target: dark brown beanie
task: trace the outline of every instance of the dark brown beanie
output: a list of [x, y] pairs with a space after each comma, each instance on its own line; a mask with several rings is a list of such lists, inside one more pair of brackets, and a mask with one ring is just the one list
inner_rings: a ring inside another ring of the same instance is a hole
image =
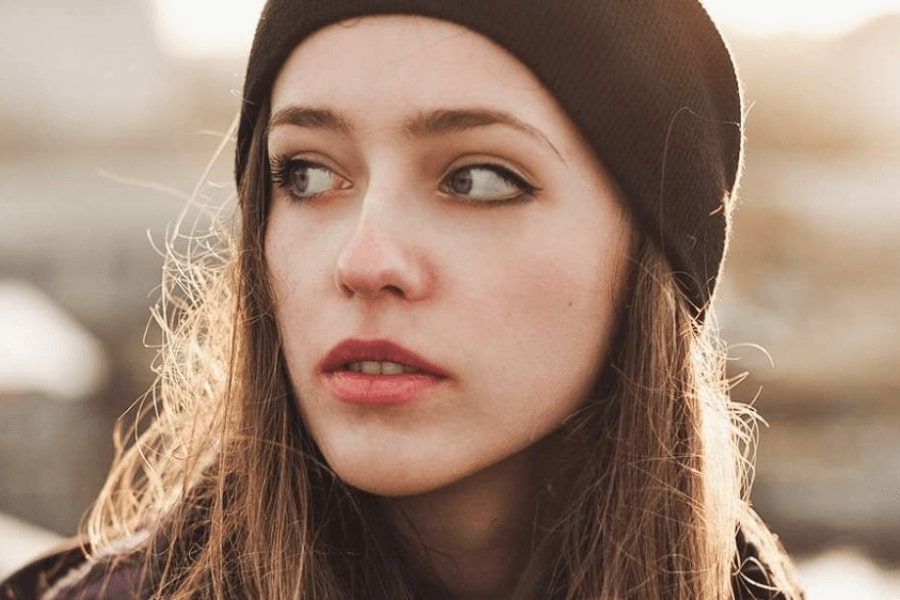
[[695, 306], [694, 313], [702, 322], [707, 302], [712, 298], [729, 238], [733, 192], [740, 167], [742, 147], [742, 104], [740, 87], [730, 53], [713, 22], [697, 0], [269, 0], [263, 10], [253, 42], [246, 75], [236, 154], [236, 182], [240, 186], [252, 132], [261, 103], [270, 93], [277, 72], [296, 45], [315, 30], [345, 18], [386, 13], [424, 15], [455, 22], [494, 40], [523, 62], [558, 100], [619, 186], [640, 226], [651, 234], [673, 266], [679, 284]]

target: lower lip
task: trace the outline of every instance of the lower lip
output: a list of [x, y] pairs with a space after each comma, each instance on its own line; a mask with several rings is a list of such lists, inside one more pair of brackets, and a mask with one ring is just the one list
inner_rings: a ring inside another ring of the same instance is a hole
[[353, 404], [374, 405], [399, 405], [411, 403], [428, 391], [442, 384], [448, 378], [424, 373], [387, 375], [373, 375], [348, 370], [327, 372], [322, 374], [325, 386], [341, 401]]

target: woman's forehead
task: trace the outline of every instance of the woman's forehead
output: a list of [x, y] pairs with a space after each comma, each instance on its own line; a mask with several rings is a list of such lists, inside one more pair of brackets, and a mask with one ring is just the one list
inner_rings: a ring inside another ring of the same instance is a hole
[[294, 106], [326, 107], [361, 124], [387, 118], [397, 129], [406, 126], [424, 113], [442, 107], [474, 107], [508, 115], [522, 122], [539, 121], [546, 123], [558, 110], [551, 95], [524, 64], [502, 47], [480, 34], [455, 23], [428, 17], [408, 15], [376, 15], [335, 23], [317, 31], [298, 45], [282, 66], [272, 88], [272, 115]]

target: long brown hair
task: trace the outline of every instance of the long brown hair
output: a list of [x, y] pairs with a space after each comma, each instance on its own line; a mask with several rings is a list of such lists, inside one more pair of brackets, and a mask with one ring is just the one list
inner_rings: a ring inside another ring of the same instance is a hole
[[[383, 599], [438, 598], [445, 594], [424, 560], [393, 531], [379, 512], [374, 497], [344, 484], [331, 470], [303, 424], [283, 361], [262, 248], [271, 186], [266, 146], [268, 106], [263, 106], [256, 124], [238, 198], [240, 232], [234, 235], [226, 224], [191, 252], [169, 251], [162, 296], [153, 313], [164, 338], [155, 365], [158, 380], [115, 430], [116, 458], [105, 486], [84, 523], [84, 532], [94, 550], [113, 547], [124, 539], [140, 539], [136, 547], [118, 552], [118, 560], [140, 560], [149, 598]], [[638, 232], [629, 265], [628, 293], [624, 297], [612, 351], [583, 407], [562, 425], [562, 433], [578, 450], [576, 472], [559, 517], [545, 534], [549, 559], [527, 570], [544, 598], [729, 600], [737, 556], [735, 534], [740, 526], [762, 550], [772, 570], [771, 585], [794, 599], [790, 561], [748, 504], [756, 419], [752, 408], [731, 402], [724, 367], [725, 348], [718, 338], [712, 306], [702, 324], [695, 320], [666, 260], [648, 236]]]

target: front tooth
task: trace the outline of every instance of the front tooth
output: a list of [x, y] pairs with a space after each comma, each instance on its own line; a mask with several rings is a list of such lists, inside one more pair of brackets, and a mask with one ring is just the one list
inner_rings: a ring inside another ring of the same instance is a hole
[[381, 362], [381, 373], [384, 374], [391, 374], [389, 375], [398, 374], [404, 372], [403, 366], [397, 363], [387, 362]]
[[350, 370], [367, 374], [381, 374], [394, 375], [404, 373], [418, 373], [421, 371], [417, 368], [387, 361], [363, 361], [361, 362], [352, 362], [347, 364], [347, 368]]
[[361, 372], [368, 374], [381, 374], [381, 364], [376, 361], [363, 361], [360, 363], [361, 367]]

